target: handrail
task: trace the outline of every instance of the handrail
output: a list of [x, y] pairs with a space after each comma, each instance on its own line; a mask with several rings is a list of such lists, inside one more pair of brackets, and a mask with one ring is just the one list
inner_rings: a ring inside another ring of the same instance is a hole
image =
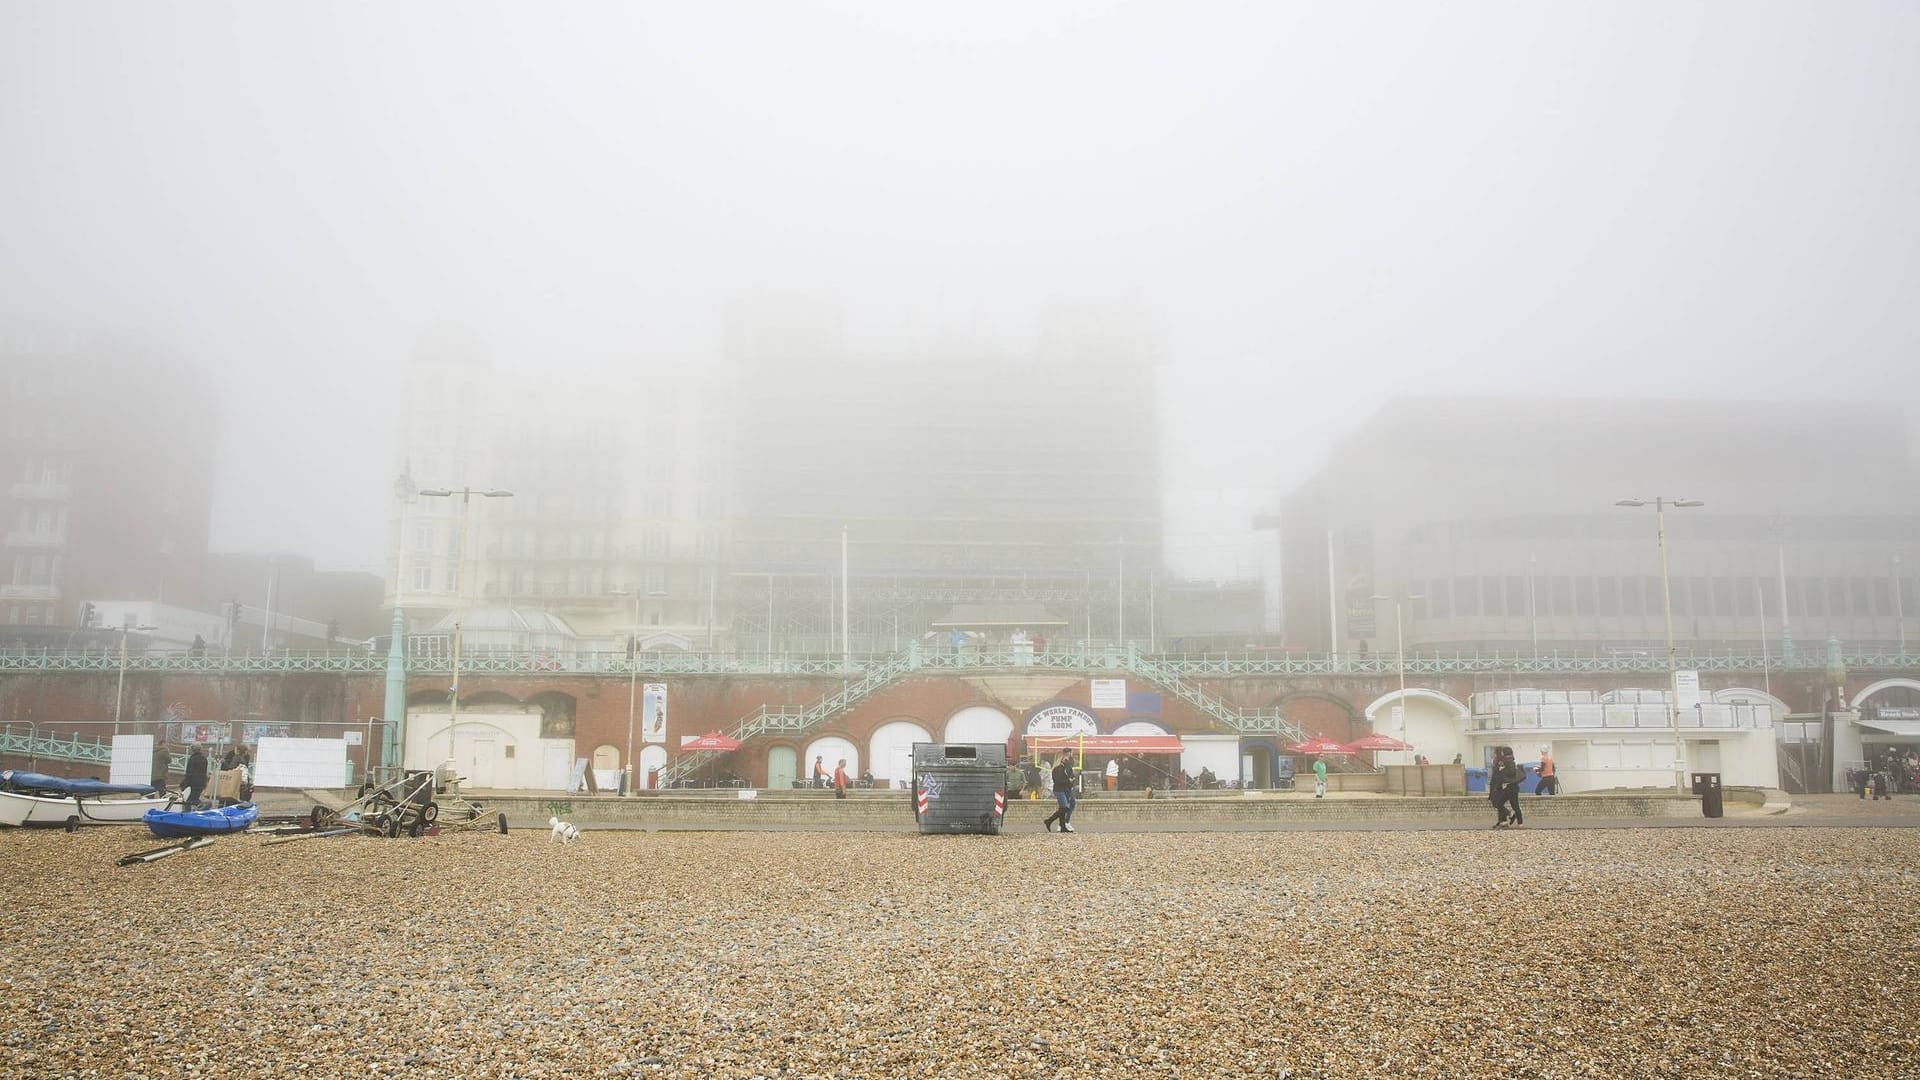
[[[1041, 652], [1010, 646], [968, 646], [956, 651], [918, 650], [920, 667], [977, 670], [1005, 667], [1087, 671], [1124, 668], [1130, 656], [1145, 656], [1165, 672], [1185, 678], [1256, 676], [1393, 676], [1402, 669], [1394, 653], [1276, 656], [1257, 653], [1145, 654], [1121, 645], [1055, 647]], [[840, 655], [715, 652], [648, 652], [632, 658], [613, 651], [470, 650], [461, 657], [461, 673], [512, 675], [861, 675], [902, 653]], [[1411, 653], [1405, 659], [1406, 674], [1426, 676], [1467, 675], [1666, 674], [1665, 656], [1520, 651]], [[385, 672], [386, 657], [359, 650], [290, 651], [266, 655], [224, 655], [213, 652], [147, 651], [127, 656], [127, 672], [186, 672], [212, 674], [267, 674], [321, 672], [368, 674]], [[1810, 648], [1790, 656], [1729, 651], [1684, 653], [1677, 658], [1680, 668], [1708, 672], [1784, 672], [1825, 670], [1825, 650]], [[0, 671], [118, 672], [121, 662], [116, 650], [33, 650], [0, 648]], [[1920, 652], [1856, 652], [1842, 654], [1841, 663], [1851, 671], [1920, 671]], [[407, 670], [418, 675], [451, 673], [451, 658], [437, 654], [410, 657]]]

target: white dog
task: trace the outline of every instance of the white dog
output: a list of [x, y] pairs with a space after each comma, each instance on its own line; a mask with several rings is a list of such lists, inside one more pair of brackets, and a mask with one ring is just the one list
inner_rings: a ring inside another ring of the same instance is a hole
[[570, 843], [577, 839], [580, 831], [576, 825], [562, 821], [556, 817], [550, 817], [549, 822], [552, 831], [550, 842], [557, 840], [563, 843]]

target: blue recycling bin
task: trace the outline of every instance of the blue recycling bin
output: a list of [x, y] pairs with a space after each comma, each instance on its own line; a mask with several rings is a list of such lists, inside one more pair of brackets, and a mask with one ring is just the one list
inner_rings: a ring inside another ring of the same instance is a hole
[[1466, 789], [1467, 793], [1475, 793], [1486, 794], [1488, 789], [1489, 770], [1482, 768], [1475, 768], [1469, 767], [1464, 769]]

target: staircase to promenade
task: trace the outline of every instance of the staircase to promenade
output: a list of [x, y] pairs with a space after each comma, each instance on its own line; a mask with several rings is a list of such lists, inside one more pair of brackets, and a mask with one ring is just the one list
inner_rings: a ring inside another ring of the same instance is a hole
[[[1088, 675], [1121, 672], [1134, 675], [1185, 702], [1222, 727], [1241, 735], [1267, 735], [1292, 743], [1305, 738], [1302, 729], [1275, 709], [1244, 711], [1224, 702], [1181, 675], [1173, 666], [1129, 648], [1043, 652], [1007, 647], [958, 650], [953, 652], [924, 652], [917, 648], [862, 663], [862, 678], [805, 706], [764, 706], [740, 720], [727, 735], [743, 743], [754, 737], [774, 733], [800, 737], [850, 710], [863, 700], [908, 676], [930, 671], [968, 673], [1071, 672]], [[697, 751], [680, 755], [660, 771], [663, 785], [690, 775], [713, 758], [717, 751]]]

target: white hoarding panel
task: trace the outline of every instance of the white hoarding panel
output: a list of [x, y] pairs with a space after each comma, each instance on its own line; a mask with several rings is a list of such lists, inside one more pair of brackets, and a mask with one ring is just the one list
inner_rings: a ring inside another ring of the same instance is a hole
[[152, 782], [154, 736], [150, 734], [120, 734], [113, 736], [108, 783], [123, 785], [144, 785]]
[[260, 787], [303, 788], [309, 787], [334, 788], [346, 786], [347, 745], [344, 739], [269, 738], [259, 740], [253, 783]]

